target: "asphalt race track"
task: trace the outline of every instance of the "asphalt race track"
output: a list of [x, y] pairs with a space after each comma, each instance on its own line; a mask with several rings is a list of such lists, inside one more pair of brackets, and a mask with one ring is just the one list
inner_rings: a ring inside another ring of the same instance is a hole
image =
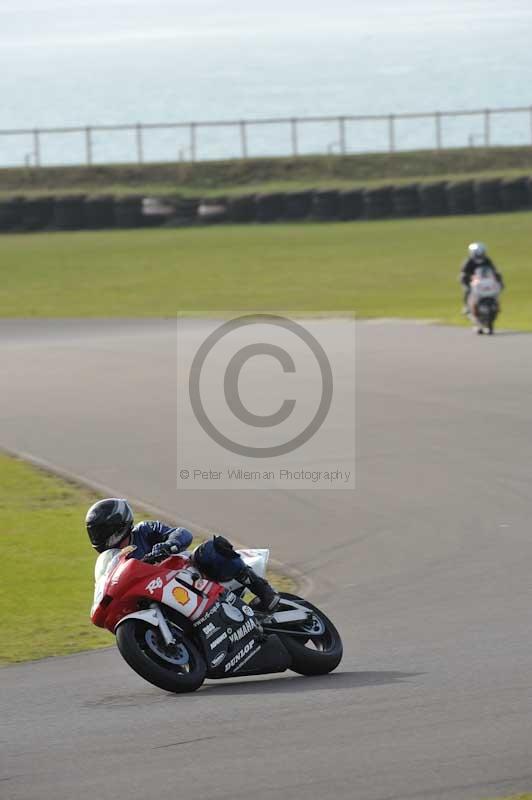
[[[118, 495], [140, 498], [175, 517], [227, 533], [251, 545], [271, 547], [273, 555], [312, 580], [312, 599], [335, 620], [344, 638], [345, 657], [335, 675], [309, 679], [293, 675], [208, 683], [198, 694], [182, 697], [165, 694], [135, 676], [114, 649], [2, 669], [2, 800], [103, 800], [153, 797], [308, 800], [322, 797], [368, 800], [485, 798], [532, 789], [531, 640], [532, 566], [532, 335], [508, 334], [476, 338], [467, 330], [403, 323], [360, 323], [357, 328], [357, 487], [355, 491], [307, 491], [175, 492], [175, 323], [171, 321], [0, 322], [2, 393], [0, 445], [35, 456], [114, 490]], [[92, 587], [87, 585], [87, 609], [92, 601]]]

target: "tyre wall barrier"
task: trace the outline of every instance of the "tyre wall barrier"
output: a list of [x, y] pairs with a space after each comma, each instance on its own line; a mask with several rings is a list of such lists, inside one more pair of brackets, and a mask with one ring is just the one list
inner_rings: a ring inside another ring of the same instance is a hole
[[284, 215], [284, 195], [281, 193], [272, 193], [270, 194], [260, 194], [256, 196], [256, 218], [258, 222], [265, 223], [272, 222], [281, 219]]
[[198, 210], [201, 202], [200, 198], [188, 197], [186, 198], [179, 198], [176, 204], [175, 211], [175, 215], [173, 222], [179, 225], [190, 225], [196, 223], [198, 220]]
[[339, 218], [345, 221], [361, 219], [364, 215], [365, 206], [364, 205], [364, 191], [361, 189], [354, 189], [352, 190], [344, 190], [339, 193]]
[[0, 233], [47, 230], [67, 230], [127, 228], [161, 225], [172, 226], [229, 222], [240, 223], [310, 220], [314, 219], [323, 221], [401, 218], [419, 216], [434, 216], [509, 212], [532, 208], [532, 178], [525, 177], [506, 179], [492, 178], [475, 181], [439, 182], [338, 190], [309, 190], [294, 192], [205, 198], [148, 198], [136, 195], [114, 197], [107, 195], [87, 197], [82, 195], [46, 196], [31, 198], [16, 196], [0, 199]]
[[473, 181], [460, 181], [447, 184], [447, 195], [449, 211], [450, 215], [463, 215], [475, 213], [475, 198]]
[[198, 220], [205, 224], [209, 224], [225, 222], [229, 218], [228, 207], [228, 201], [226, 197], [211, 197], [201, 201], [198, 207]]
[[174, 219], [176, 210], [175, 202], [166, 198], [157, 196], [143, 197], [141, 203], [142, 225], [148, 227], [155, 227], [160, 226]]
[[85, 199], [85, 223], [87, 228], [94, 230], [111, 228], [115, 226], [115, 202], [113, 196], [107, 195], [89, 197]]
[[236, 223], [244, 223], [256, 221], [256, 208], [255, 195], [248, 195], [236, 196], [230, 198], [228, 204], [228, 216], [230, 221]]
[[82, 195], [57, 196], [54, 203], [52, 225], [54, 229], [67, 231], [79, 230], [85, 228], [85, 197]]
[[407, 184], [394, 187], [392, 195], [394, 216], [399, 217], [414, 217], [420, 215], [420, 205], [419, 188], [418, 184]]
[[294, 221], [307, 219], [312, 214], [314, 191], [308, 189], [307, 191], [293, 192], [286, 193], [285, 197], [283, 218], [288, 221]]
[[314, 193], [312, 204], [312, 218], [323, 221], [331, 221], [339, 219], [339, 190], [321, 190]]
[[13, 197], [0, 200], [0, 232], [11, 232], [22, 231], [24, 228], [24, 217], [26, 202], [24, 197], [13, 196]]
[[500, 212], [502, 208], [501, 183], [500, 179], [477, 180], [474, 184], [475, 208], [477, 212], [482, 214]]
[[364, 191], [364, 203], [365, 217], [368, 219], [377, 219], [390, 218], [393, 214], [392, 186], [384, 186], [382, 187], [368, 189]]
[[447, 185], [444, 180], [439, 182], [432, 182], [421, 184], [419, 186], [420, 213], [425, 216], [443, 216], [449, 214], [449, 209], [446, 189]]
[[501, 182], [502, 207], [504, 211], [512, 211], [524, 209], [530, 206], [529, 189], [529, 179], [525, 178], [516, 178], [514, 179], [508, 179]]
[[129, 229], [134, 228], [141, 227], [143, 223], [142, 210], [142, 197], [135, 195], [126, 195], [115, 198], [114, 206], [115, 224], [117, 228]]
[[55, 198], [50, 196], [35, 198], [28, 198], [25, 202], [23, 210], [23, 230], [28, 232], [48, 229], [52, 224], [54, 213]]

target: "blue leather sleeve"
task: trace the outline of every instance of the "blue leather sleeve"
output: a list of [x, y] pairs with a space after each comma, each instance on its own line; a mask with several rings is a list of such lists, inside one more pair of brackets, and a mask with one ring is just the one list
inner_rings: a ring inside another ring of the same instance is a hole
[[180, 550], [184, 550], [189, 546], [192, 541], [193, 537], [192, 533], [186, 529], [181, 527], [175, 528], [167, 525], [159, 521], [144, 521], [137, 524], [133, 531], [134, 544], [136, 544], [138, 549], [135, 558], [141, 558], [148, 553], [155, 544], [167, 541], [178, 546]]
[[166, 539], [167, 542], [178, 545], [181, 551], [187, 549], [191, 543], [193, 539], [192, 533], [183, 527], [178, 527], [180, 528], [171, 529]]

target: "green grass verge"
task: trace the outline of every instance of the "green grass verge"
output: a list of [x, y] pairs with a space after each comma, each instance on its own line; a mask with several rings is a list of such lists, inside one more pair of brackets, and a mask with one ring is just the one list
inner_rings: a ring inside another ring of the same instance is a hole
[[532, 793], [527, 793], [523, 794], [515, 795], [511, 796], [502, 798], [496, 798], [496, 800], [532, 800]]
[[487, 241], [492, 255], [503, 271], [509, 288], [503, 297], [502, 327], [532, 330], [532, 262], [530, 254], [532, 214], [527, 212], [501, 215], [353, 223], [231, 226], [183, 229], [161, 229], [89, 233], [14, 235], [0, 237], [0, 261], [4, 269], [0, 292], [0, 316], [9, 317], [172, 317], [179, 311], [191, 314], [203, 311], [281, 309], [298, 312], [321, 310], [338, 313], [354, 309], [360, 317], [401, 317], [435, 319], [448, 323], [464, 323], [460, 315], [461, 294], [457, 276], [468, 242], [475, 239]]
[[83, 521], [87, 508], [95, 499], [94, 495], [29, 466], [22, 462], [0, 454], [0, 527], [4, 568], [0, 591], [2, 614], [0, 621], [0, 664], [68, 653], [112, 644], [112, 636], [90, 624], [88, 616], [92, 600], [94, 557], [83, 530]]
[[[244, 184], [216, 183], [212, 186], [192, 183], [167, 184], [150, 181], [131, 184], [116, 182], [103, 186], [97, 183], [86, 182], [46, 188], [35, 188], [23, 187], [16, 191], [3, 188], [0, 181], [0, 199], [21, 195], [28, 198], [56, 195], [79, 195], [94, 196], [105, 194], [120, 196], [135, 194], [152, 197], [159, 196], [175, 202], [182, 198], [197, 198], [230, 197], [250, 194], [295, 192], [307, 190], [311, 190], [367, 188], [379, 186], [430, 182], [439, 180], [454, 181], [520, 177], [527, 174], [527, 170], [519, 169], [496, 169], [461, 173], [455, 172], [438, 175], [422, 175], [386, 177], [355, 178], [351, 179], [339, 176], [319, 176], [306, 178], [259, 180]], [[528, 171], [532, 173], [532, 166]]]
[[[0, 199], [21, 195], [27, 198], [31, 198], [54, 195], [61, 196], [82, 194], [88, 196], [107, 194], [118, 196], [137, 194], [152, 197], [158, 196], [177, 202], [182, 198], [197, 198], [230, 197], [251, 194], [295, 192], [309, 190], [328, 190], [332, 189], [345, 190], [356, 188], [368, 188], [392, 184], [396, 185], [416, 183], [425, 183], [439, 180], [454, 181], [520, 177], [528, 173], [524, 169], [495, 169], [475, 172], [455, 172], [440, 174], [396, 176], [386, 177], [356, 177], [351, 179], [335, 175], [328, 177], [321, 175], [306, 178], [257, 180], [247, 183], [217, 183], [204, 185], [200, 183], [168, 183], [141, 180], [132, 184], [117, 182], [102, 184], [85, 181], [75, 184], [68, 183], [54, 187], [32, 188], [26, 185], [15, 190], [3, 188], [0, 180]], [[532, 173], [532, 166], [528, 171]]]
[[320, 156], [303, 156], [296, 158], [251, 158], [244, 160], [210, 161], [177, 164], [109, 165], [86, 167], [0, 168], [0, 196], [15, 193], [33, 194], [80, 192], [91, 194], [106, 192], [119, 194], [137, 192], [145, 194], [217, 195], [249, 192], [298, 190], [303, 188], [348, 187], [378, 183], [473, 177], [522, 175], [532, 172], [532, 147], [494, 147], [414, 151], [408, 152]]
[[[0, 664], [67, 654], [112, 645], [114, 640], [111, 634], [92, 625], [89, 616], [93, 593], [95, 555], [88, 542], [84, 527], [85, 510], [97, 499], [93, 493], [0, 453], [0, 531], [4, 569], [0, 586], [0, 604], [2, 611], [0, 622]], [[271, 581], [284, 590], [293, 589], [294, 583], [283, 576], [270, 575]], [[137, 508], [136, 519], [146, 518]]]

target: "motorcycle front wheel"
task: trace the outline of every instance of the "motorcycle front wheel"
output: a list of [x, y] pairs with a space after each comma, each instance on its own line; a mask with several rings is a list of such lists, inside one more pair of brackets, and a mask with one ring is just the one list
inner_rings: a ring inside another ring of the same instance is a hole
[[[296, 623], [284, 633], [278, 635], [291, 657], [292, 661], [290, 669], [302, 675], [313, 676], [329, 673], [339, 665], [343, 654], [343, 646], [339, 633], [333, 624], [323, 612], [309, 602], [292, 594], [281, 593], [281, 597], [294, 601], [303, 606], [312, 612], [311, 621], [304, 623]], [[282, 601], [278, 610], [282, 610]]]
[[175, 693], [193, 692], [201, 686], [205, 679], [206, 665], [199, 651], [190, 640], [183, 638], [174, 645], [168, 646], [157, 628], [139, 619], [129, 619], [120, 624], [116, 631], [117, 646], [123, 658], [135, 672], [147, 681], [161, 689]]

